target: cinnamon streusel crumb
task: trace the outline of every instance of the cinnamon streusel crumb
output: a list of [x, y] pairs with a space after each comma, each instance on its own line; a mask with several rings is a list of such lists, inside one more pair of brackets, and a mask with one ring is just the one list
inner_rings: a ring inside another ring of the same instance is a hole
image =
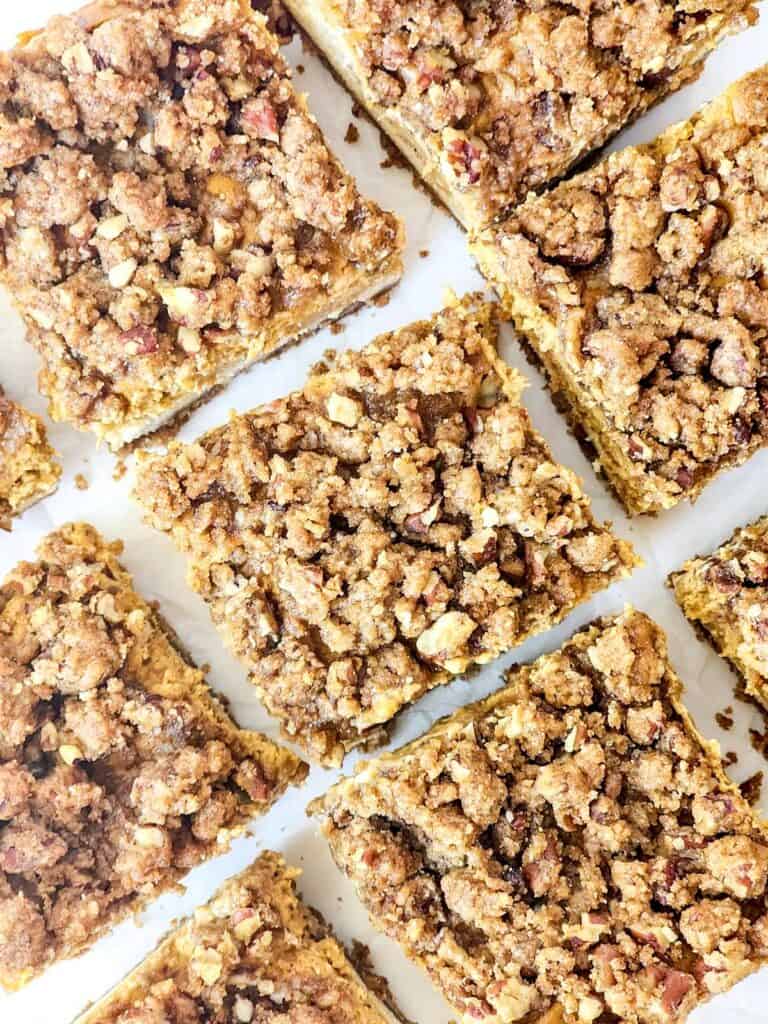
[[678, 572], [671, 574], [669, 582], [686, 617], [705, 634], [719, 653], [731, 663], [743, 681], [746, 692], [768, 709], [768, 515], [751, 525], [736, 531], [730, 539], [710, 556], [691, 559]]
[[694, 498], [721, 469], [741, 463], [768, 441], [768, 290], [765, 259], [768, 243], [768, 70], [767, 66], [741, 79], [689, 121], [670, 128], [651, 144], [622, 150], [540, 197], [530, 197], [505, 222], [474, 240], [474, 253], [544, 365], [551, 386], [570, 411], [572, 421], [596, 448], [601, 466], [630, 513], [661, 511], [686, 498]]
[[519, 401], [523, 380], [497, 357], [494, 308], [472, 297], [432, 318], [380, 337], [361, 352], [344, 351], [315, 368], [303, 390], [241, 416], [190, 445], [173, 444], [165, 457], [145, 457], [135, 490], [149, 523], [169, 533], [190, 559], [189, 582], [206, 600], [228, 646], [241, 658], [266, 705], [292, 737], [325, 762], [338, 762], [349, 747], [368, 740], [402, 708], [451, 675], [489, 660], [554, 624], [585, 598], [629, 573], [637, 563], [631, 548], [595, 521], [576, 475], [556, 463]]
[[243, 0], [102, 0], [69, 17], [56, 17], [0, 60], [0, 219], [3, 261], [0, 275], [26, 322], [29, 336], [44, 361], [40, 381], [54, 417], [94, 431], [115, 449], [158, 427], [244, 367], [394, 283], [401, 273], [402, 228], [398, 220], [361, 196], [355, 184], [328, 149], [318, 126], [293, 88], [289, 70], [264, 19]]
[[650, 4], [625, 0], [595, 0], [567, 5], [538, 0], [509, 3], [467, 0], [285, 0], [344, 81], [466, 227], [478, 230], [532, 190], [555, 180], [655, 102], [697, 76], [708, 53], [727, 35], [755, 21], [757, 12], [747, 0], [710, 0], [692, 5], [682, 0], [655, 0]]
[[551, 654], [509, 671], [506, 687], [481, 703], [463, 709], [402, 750], [366, 763], [313, 804], [338, 865], [352, 879], [376, 926], [398, 942], [427, 972], [466, 1024], [525, 1022], [659, 1024], [681, 1023], [696, 1006], [726, 989], [768, 961], [768, 834], [722, 768], [718, 746], [703, 742], [681, 702], [682, 685], [668, 663], [664, 635], [648, 617], [629, 609], [619, 616], [598, 621]]
[[48, 442], [47, 432], [43, 421], [6, 397], [0, 387], [0, 529], [9, 530], [14, 517], [56, 489], [61, 475], [61, 468], [55, 460], [55, 452]]
[[168, 628], [132, 588], [131, 579], [116, 559], [122, 545], [106, 543], [90, 526], [75, 523], [50, 534], [38, 548], [39, 562], [19, 564], [0, 587], [0, 985], [16, 989], [58, 960], [78, 954], [108, 929], [176, 882], [193, 866], [224, 849], [254, 816], [266, 810], [288, 785], [302, 780], [307, 770], [301, 761], [260, 734], [238, 730], [209, 691], [201, 672], [183, 659]]
[[300, 872], [288, 866], [280, 855], [267, 851], [249, 868], [226, 883], [206, 906], [199, 909], [103, 1000], [77, 1020], [76, 1024], [197, 1024], [202, 1021], [243, 1024], [394, 1024], [395, 1018], [361, 980], [325, 921], [301, 901], [294, 886]]

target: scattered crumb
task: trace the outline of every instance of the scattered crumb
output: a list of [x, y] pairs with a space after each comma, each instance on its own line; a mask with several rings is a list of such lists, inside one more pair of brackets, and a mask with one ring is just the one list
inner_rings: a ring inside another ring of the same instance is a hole
[[201, 672], [206, 675], [210, 673], [212, 666], [206, 662], [199, 666]]
[[379, 308], [387, 307], [391, 299], [391, 289], [384, 292], [379, 294], [372, 300], [372, 304]]
[[296, 68], [297, 74], [301, 75], [305, 73], [305, 68], [303, 64], [298, 64]]
[[112, 476], [114, 481], [119, 481], [124, 477], [127, 471], [127, 467], [125, 462], [121, 457], [116, 461]]
[[354, 102], [351, 110], [352, 116], [359, 119], [363, 114], [363, 110], [361, 106], [356, 102]]
[[419, 251], [419, 256], [423, 259], [429, 258], [430, 252], [428, 249], [423, 249]]
[[725, 754], [723, 759], [725, 767], [729, 767], [738, 763], [738, 755], [735, 751], [730, 751]]
[[79, 473], [75, 476], [75, 484], [78, 490], [83, 491], [88, 490], [90, 486], [89, 482], [83, 474]]
[[384, 133], [380, 131], [379, 136], [381, 146], [388, 158], [380, 165], [384, 168], [393, 167], [408, 169], [410, 165], [396, 146]]
[[768, 759], [768, 733], [762, 733], [759, 731], [754, 729], [750, 729], [750, 739], [753, 749], [760, 753], [764, 758]]
[[764, 775], [764, 771], [759, 771], [740, 784], [739, 788], [743, 796], [748, 803], [753, 807], [760, 800]]
[[330, 331], [333, 336], [337, 336], [341, 334], [346, 330], [346, 326], [343, 322], [335, 321], [330, 326]]
[[356, 125], [350, 122], [348, 125], [344, 138], [345, 142], [349, 144], [353, 144], [358, 142], [360, 137], [360, 132]]
[[728, 706], [722, 711], [715, 714], [715, 719], [717, 723], [723, 730], [728, 731], [732, 728], [734, 723], [733, 717], [733, 710], [732, 706]]

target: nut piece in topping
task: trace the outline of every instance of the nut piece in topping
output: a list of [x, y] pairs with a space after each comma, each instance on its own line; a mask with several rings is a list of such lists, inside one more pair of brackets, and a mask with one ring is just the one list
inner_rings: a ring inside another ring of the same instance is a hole
[[167, 455], [142, 459], [135, 493], [150, 524], [169, 533], [189, 559], [189, 582], [205, 599], [227, 644], [244, 663], [263, 701], [291, 737], [324, 763], [339, 763], [348, 748], [377, 739], [397, 712], [455, 673], [488, 661], [557, 622], [577, 604], [631, 571], [637, 561], [630, 547], [595, 520], [578, 479], [555, 461], [519, 401], [523, 381], [498, 358], [494, 308], [472, 296], [433, 317], [378, 338], [361, 351], [342, 351], [314, 369], [303, 390], [239, 416], [190, 445], [172, 444]]
[[500, 293], [505, 309], [531, 344], [575, 431], [589, 442], [605, 475], [630, 514], [654, 513], [695, 498], [720, 471], [742, 463], [768, 443], [768, 279], [761, 254], [766, 251], [765, 223], [768, 218], [765, 154], [768, 143], [768, 65], [742, 78], [686, 123], [673, 126], [651, 143], [613, 153], [590, 169], [540, 195], [532, 195], [498, 225], [476, 236], [471, 246], [484, 272]]
[[133, 589], [131, 579], [117, 560], [122, 545], [106, 543], [91, 527], [76, 523], [52, 533], [40, 544], [37, 563], [21, 562], [0, 587], [0, 985], [16, 990], [55, 962], [81, 953], [110, 928], [174, 885], [191, 867], [220, 852], [291, 785], [303, 781], [307, 766], [260, 734], [238, 729], [209, 690], [202, 673], [180, 654], [178, 643], [155, 612]]
[[737, 531], [713, 554], [690, 559], [678, 572], [671, 574], [669, 582], [686, 617], [712, 644], [717, 652], [729, 662], [740, 676], [747, 693], [768, 709], [768, 515]]
[[[43, 361], [40, 385], [54, 418], [94, 432], [115, 450], [166, 423], [245, 367], [392, 286], [402, 273], [403, 228], [399, 220], [364, 197], [328, 147], [302, 96], [294, 91], [289, 70], [263, 15], [241, 0], [116, 0], [88, 5], [87, 13], [54, 18], [42, 32], [30, 33], [0, 61], [0, 227], [0, 278], [29, 328], [28, 335]], [[179, 327], [198, 332], [176, 342]]]
[[694, 1008], [768, 962], [768, 831], [724, 772], [716, 747], [701, 739], [681, 701], [682, 685], [668, 663], [664, 634], [648, 617], [629, 609], [617, 617], [599, 620], [532, 664], [512, 667], [504, 687], [482, 702], [465, 707], [401, 750], [364, 763], [312, 805], [338, 865], [352, 880], [376, 927], [400, 943], [408, 957], [424, 968], [463, 1024], [480, 1021], [573, 1024], [617, 1020], [631, 1024], [682, 1024]]
[[[161, 1021], [190, 1022], [219, 1020], [239, 1024], [278, 1022], [313, 1024], [394, 1024], [396, 1017], [363, 982], [327, 924], [298, 898], [295, 883], [301, 872], [287, 865], [280, 855], [266, 851], [250, 867], [224, 884], [207, 905], [197, 910], [118, 986], [74, 1024], [148, 1024]], [[373, 976], [370, 980], [375, 991], [387, 990], [386, 981]], [[232, 1014], [222, 1018], [222, 1007], [230, 1004]]]
[[[566, 172], [657, 101], [698, 76], [706, 56], [725, 37], [754, 23], [758, 14], [749, 0], [726, 0], [696, 6], [694, 17], [686, 0], [655, 0], [650, 6], [627, 0], [566, 5], [519, 0], [513, 3], [441, 0], [284, 0], [288, 8], [356, 96], [467, 230], [480, 229], [545, 184], [565, 177]], [[691, 190], [670, 181], [670, 200], [685, 210]]]
[[56, 489], [61, 475], [61, 468], [55, 460], [55, 453], [48, 441], [47, 432], [43, 421], [6, 397], [0, 387], [0, 530], [10, 530], [12, 519]]

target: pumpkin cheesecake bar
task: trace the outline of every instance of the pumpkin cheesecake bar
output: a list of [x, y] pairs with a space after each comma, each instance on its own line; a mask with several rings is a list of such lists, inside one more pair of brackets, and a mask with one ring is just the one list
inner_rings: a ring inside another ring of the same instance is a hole
[[339, 866], [351, 878], [376, 927], [400, 943], [409, 957], [424, 968], [463, 1022], [575, 1024], [619, 1020], [628, 1024], [681, 1024], [694, 1008], [768, 962], [768, 833], [724, 771], [718, 746], [701, 739], [681, 701], [682, 686], [668, 662], [664, 633], [646, 616], [629, 609], [617, 617], [598, 620], [553, 653], [509, 671], [505, 687], [483, 702], [464, 708], [403, 749], [363, 765], [312, 805]]
[[74, 1023], [81, 1024], [155, 1024], [160, 1021], [191, 1022], [204, 1021], [243, 1024], [395, 1024], [395, 1015], [367, 988], [323, 918], [300, 900], [294, 884], [301, 872], [287, 865], [280, 855], [267, 851], [249, 868], [224, 884], [212, 900], [185, 922], [106, 997]]
[[371, 738], [407, 704], [471, 665], [487, 662], [557, 622], [587, 597], [629, 573], [637, 563], [631, 548], [594, 519], [576, 475], [556, 463], [519, 402], [524, 380], [499, 359], [494, 308], [471, 296], [427, 320], [381, 336], [360, 352], [331, 353], [311, 374], [303, 390], [239, 416], [190, 445], [172, 444], [167, 456], [145, 456], [135, 492], [149, 523], [168, 533], [189, 558], [189, 583], [205, 598], [228, 646], [243, 662], [269, 711], [281, 720], [287, 733], [323, 762], [338, 763], [347, 749]]
[[0, 276], [25, 321], [29, 338], [42, 357], [40, 384], [54, 418], [94, 432], [115, 450], [169, 421], [234, 374], [392, 285], [401, 275], [402, 228], [398, 220], [365, 199], [325, 143], [262, 16], [245, 0], [102, 0], [70, 16], [53, 18], [42, 32], [28, 33], [0, 62], [0, 217], [3, 261]]
[[626, 0], [566, 6], [548, 2], [490, 3], [485, 0], [418, 0], [408, 3], [385, 0], [286, 0], [286, 5], [316, 43], [340, 78], [404, 153], [425, 180], [467, 229], [480, 229], [528, 193], [556, 179], [661, 98], [698, 76], [708, 53], [726, 36], [756, 20], [755, 7], [744, 0], [698, 3], [694, 9], [682, 0], [662, 0], [646, 5]]
[[22, 562], [0, 586], [0, 985], [17, 989], [55, 962], [83, 952], [102, 934], [174, 884], [192, 867], [223, 850], [255, 816], [267, 810], [288, 785], [304, 780], [306, 765], [259, 734], [238, 729], [208, 689], [202, 673], [185, 660], [157, 612], [134, 592], [130, 577], [117, 560], [122, 545], [106, 543], [90, 526], [74, 523], [51, 534], [40, 544], [37, 563]]
[[56, 489], [61, 475], [61, 469], [55, 459], [55, 453], [48, 441], [46, 429], [42, 420], [5, 396], [0, 387], [0, 529], [10, 529], [12, 519]]
[[711, 642], [714, 647], [735, 669], [743, 681], [746, 692], [768, 708], [768, 517], [764, 517], [753, 524], [737, 530], [731, 538], [710, 556], [691, 559], [678, 572], [671, 574], [669, 582], [685, 615]]
[[475, 238], [472, 250], [545, 370], [552, 391], [567, 410], [573, 428], [596, 449], [598, 463], [630, 514], [657, 512], [696, 496], [721, 469], [741, 464], [768, 441], [768, 278], [766, 274], [768, 199], [768, 66], [745, 76], [689, 121], [671, 127], [650, 144], [626, 148], [541, 196], [531, 196], [502, 223]]

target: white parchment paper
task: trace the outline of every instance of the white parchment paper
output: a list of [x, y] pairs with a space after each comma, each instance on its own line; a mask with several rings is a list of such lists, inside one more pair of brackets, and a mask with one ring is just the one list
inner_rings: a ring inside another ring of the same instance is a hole
[[[619, 610], [628, 601], [652, 615], [668, 631], [672, 661], [687, 685], [687, 700], [702, 731], [739, 755], [731, 774], [738, 782], [766, 766], [749, 744], [748, 727], [764, 728], [758, 712], [733, 701], [733, 678], [723, 663], [697, 639], [664, 586], [667, 574], [695, 553], [710, 551], [737, 527], [768, 511], [768, 450], [713, 483], [694, 507], [683, 506], [656, 519], [627, 520], [567, 431], [536, 374], [525, 362], [510, 330], [505, 332], [502, 352], [531, 381], [525, 400], [535, 423], [561, 460], [582, 475], [598, 516], [613, 520], [618, 534], [632, 541], [647, 563], [631, 580], [596, 597], [550, 634], [534, 639], [467, 682], [459, 680], [431, 695], [399, 717], [393, 742], [397, 746], [423, 732], [435, 719], [497, 688], [504, 667], [554, 649], [572, 632], [598, 614]], [[0, 997], [1, 1024], [65, 1024], [122, 978], [154, 947], [173, 921], [207, 900], [222, 881], [249, 864], [262, 848], [278, 849], [304, 870], [301, 888], [307, 899], [326, 915], [344, 941], [356, 937], [369, 944], [377, 968], [388, 977], [405, 1014], [419, 1024], [446, 1024], [453, 1018], [446, 1004], [392, 942], [373, 932], [351, 888], [336, 870], [304, 807], [339, 775], [315, 768], [303, 789], [289, 793], [230, 853], [190, 873], [185, 894], [168, 896], [153, 904], [138, 923], [126, 922], [81, 959], [57, 966], [17, 995]], [[333, 146], [367, 194], [404, 217], [409, 238], [405, 278], [385, 307], [368, 309], [347, 320], [345, 333], [333, 338], [327, 330], [263, 366], [257, 366], [194, 415], [181, 434], [186, 440], [225, 420], [230, 409], [244, 410], [300, 386], [308, 367], [330, 346], [360, 347], [376, 335], [438, 310], [448, 286], [459, 294], [482, 285], [456, 224], [413, 185], [410, 171], [380, 167], [385, 158], [377, 130], [364, 120], [355, 121], [361, 133], [357, 144], [343, 142], [353, 103], [318, 60], [294, 41], [288, 52], [293, 65], [305, 68], [295, 78]], [[224, 651], [201, 600], [185, 587], [183, 561], [167, 539], [144, 526], [129, 496], [131, 477], [113, 481], [114, 459], [88, 436], [64, 425], [53, 425], [50, 436], [62, 456], [65, 473], [58, 494], [28, 512], [10, 535], [0, 533], [0, 578], [21, 558], [32, 558], [37, 543], [48, 530], [74, 519], [88, 519], [108, 537], [125, 540], [124, 560], [144, 597], [157, 600], [196, 661], [211, 664], [211, 684], [226, 695], [240, 724], [278, 733], [256, 700], [242, 668]], [[741, 74], [768, 59], [768, 10], [762, 24], [725, 43], [709, 61], [702, 78], [659, 106], [620, 137], [613, 146], [650, 139], [671, 122], [685, 118]], [[0, 380], [10, 396], [42, 414], [46, 405], [36, 392], [37, 357], [24, 342], [21, 324], [3, 296], [0, 300]], [[768, 969], [695, 1013], [691, 1024], [755, 1024], [768, 1021]], [[17, 32], [39, 26], [68, 0], [0, 0], [0, 49], [11, 45]], [[718, 728], [713, 715], [733, 702], [735, 726], [726, 734]], [[78, 491], [73, 480], [79, 472], [91, 483], [88, 491]]]

